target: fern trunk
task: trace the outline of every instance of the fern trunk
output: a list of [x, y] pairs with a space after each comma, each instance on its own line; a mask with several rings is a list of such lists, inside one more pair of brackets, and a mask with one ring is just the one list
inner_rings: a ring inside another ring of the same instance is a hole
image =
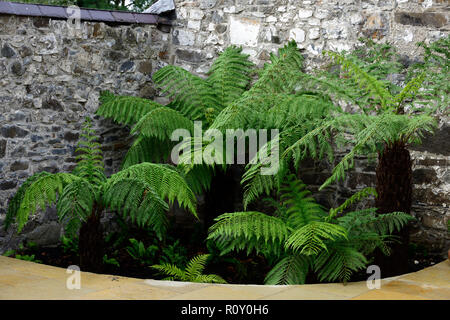
[[207, 233], [210, 226], [214, 225], [214, 219], [224, 213], [239, 211], [236, 207], [236, 203], [242, 203], [242, 188], [240, 184], [242, 177], [242, 168], [237, 165], [232, 165], [227, 171], [217, 170], [217, 171], [212, 179], [209, 190], [205, 194], [205, 205], [203, 211], [204, 230]]
[[[412, 163], [410, 153], [403, 142], [398, 141], [386, 145], [382, 153], [379, 154], [376, 172], [376, 190], [378, 195], [376, 201], [376, 205], [378, 214], [382, 214], [400, 211], [410, 214], [412, 202]], [[393, 234], [399, 237], [399, 243], [395, 243], [391, 245], [392, 253], [388, 256], [383, 255], [380, 251], [376, 251], [375, 262], [381, 269], [382, 277], [387, 277], [402, 274], [408, 272], [408, 255], [409, 233], [409, 227], [405, 226], [401, 231]]]
[[101, 214], [101, 209], [98, 205], [94, 204], [91, 216], [81, 225], [79, 237], [80, 270], [97, 273], [101, 273], [103, 268], [104, 242], [102, 226], [100, 222]]

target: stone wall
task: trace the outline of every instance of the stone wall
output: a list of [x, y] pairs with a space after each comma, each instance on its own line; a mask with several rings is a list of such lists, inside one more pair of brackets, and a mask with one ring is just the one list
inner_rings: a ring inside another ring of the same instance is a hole
[[[74, 153], [80, 129], [86, 115], [93, 117], [98, 105], [99, 93], [103, 90], [110, 90], [116, 94], [135, 95], [152, 99], [156, 95], [151, 78], [152, 72], [164, 64], [158, 55], [169, 39], [169, 34], [159, 31], [155, 25], [109, 26], [103, 23], [83, 22], [79, 30], [70, 29], [65, 20], [11, 16], [0, 16], [0, 225], [3, 220], [8, 200], [26, 178], [34, 173], [44, 170], [49, 172], [70, 171], [75, 165]], [[43, 245], [55, 243], [59, 238], [61, 230], [55, 212], [51, 210], [45, 214], [38, 215], [29, 223], [21, 236], [13, 236], [13, 228], [7, 233], [0, 227], [0, 252], [7, 247], [15, 247], [19, 241], [26, 238]], [[95, 125], [100, 135], [108, 175], [117, 170], [130, 142], [129, 130], [96, 117]]]
[[[85, 115], [92, 115], [98, 105], [98, 95], [101, 90], [108, 89], [117, 94], [126, 94], [152, 98], [156, 95], [151, 80], [152, 73], [165, 64], [175, 64], [204, 76], [215, 57], [230, 44], [241, 45], [259, 67], [269, 60], [269, 55], [291, 39], [295, 39], [306, 56], [308, 67], [320, 64], [322, 50], [351, 50], [361, 36], [393, 43], [407, 59], [415, 59], [420, 52], [415, 42], [436, 40], [449, 32], [449, 2], [445, 0], [432, 1], [384, 0], [359, 1], [311, 0], [200, 0], [196, 1], [176, 1], [176, 20], [168, 34], [151, 25], [129, 25], [109, 26], [103, 23], [83, 22], [81, 31], [74, 35], [70, 33], [64, 21], [28, 17], [0, 16], [0, 223], [8, 199], [27, 176], [44, 169], [52, 172], [70, 170], [74, 165], [73, 154], [80, 126]], [[432, 252], [443, 253], [450, 245], [450, 238], [447, 229], [450, 202], [449, 145], [450, 137], [448, 117], [442, 120], [437, 135], [428, 139], [422, 147], [413, 150], [415, 184], [413, 214], [418, 217], [412, 236], [414, 241], [425, 244]], [[108, 174], [116, 170], [129, 143], [128, 131], [99, 118], [96, 123], [102, 138]], [[355, 190], [375, 183], [374, 164], [368, 163], [366, 159], [358, 159], [356, 167], [345, 182], [335, 187], [335, 192], [325, 195], [334, 204]], [[59, 229], [54, 212], [39, 215], [26, 230], [40, 234], [29, 237], [51, 243], [58, 237], [53, 236]], [[304, 180], [314, 188], [321, 183], [329, 171], [329, 167], [311, 166], [311, 170], [305, 172]], [[28, 235], [17, 237], [0, 229], [0, 249], [13, 246]]]

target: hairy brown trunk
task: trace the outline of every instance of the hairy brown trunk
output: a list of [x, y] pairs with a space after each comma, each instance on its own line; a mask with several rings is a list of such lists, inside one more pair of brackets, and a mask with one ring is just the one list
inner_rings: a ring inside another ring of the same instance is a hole
[[91, 216], [89, 217], [87, 221], [82, 224], [80, 229], [79, 240], [80, 270], [97, 273], [101, 273], [103, 269], [104, 242], [102, 228], [100, 221], [101, 215], [101, 207], [94, 205]]
[[[395, 142], [385, 146], [384, 152], [379, 154], [376, 172], [376, 190], [378, 194], [376, 201], [376, 205], [378, 214], [383, 214], [393, 212], [404, 212], [409, 214], [411, 212], [412, 198], [412, 163], [410, 154], [403, 142]], [[391, 255], [385, 256], [379, 250], [375, 254], [375, 263], [381, 268], [382, 277], [387, 277], [402, 274], [408, 272], [408, 255], [409, 233], [409, 227], [405, 226], [400, 232], [395, 232], [394, 235], [399, 237], [399, 243], [396, 242], [390, 246], [392, 251]]]

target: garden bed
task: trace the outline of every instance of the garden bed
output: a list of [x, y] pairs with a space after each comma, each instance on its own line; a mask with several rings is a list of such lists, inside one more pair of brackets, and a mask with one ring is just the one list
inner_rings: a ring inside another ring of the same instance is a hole
[[[130, 246], [130, 242], [118, 240], [124, 234], [114, 233], [108, 239], [106, 253], [107, 259], [114, 261], [105, 262], [102, 273], [106, 274], [145, 279], [163, 279], [164, 277], [150, 267], [150, 265], [165, 262], [171, 262], [183, 268], [189, 259], [197, 255], [207, 253], [212, 255], [204, 273], [211, 273], [219, 275], [230, 284], [264, 284], [264, 278], [271, 267], [263, 256], [254, 254], [248, 255], [244, 252], [220, 256], [210, 251], [205, 244], [205, 235], [201, 232], [202, 226], [199, 222], [194, 229], [181, 229], [171, 231], [165, 244], [159, 243], [160, 247], [153, 260], [147, 263], [134, 259], [127, 250]], [[36, 247], [31, 242], [8, 256], [41, 263], [48, 265], [66, 268], [71, 265], [80, 265], [79, 257], [69, 244], [50, 247]], [[412, 244], [410, 248], [408, 263], [408, 273], [418, 271], [446, 260], [442, 257], [428, 254], [425, 248]], [[137, 229], [132, 231], [136, 238], [147, 246], [157, 243], [153, 234]], [[365, 281], [369, 276], [364, 269], [352, 275], [351, 281]], [[318, 279], [311, 273], [306, 280], [306, 284], [319, 283]]]

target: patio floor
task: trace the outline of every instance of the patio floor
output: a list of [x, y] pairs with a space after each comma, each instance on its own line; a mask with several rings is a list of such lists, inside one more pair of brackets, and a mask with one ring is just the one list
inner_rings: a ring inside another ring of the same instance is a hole
[[369, 290], [365, 282], [358, 282], [350, 283], [345, 286], [341, 284], [322, 284], [287, 286], [229, 285], [205, 284], [139, 279], [81, 272], [81, 288], [69, 290], [66, 285], [67, 279], [71, 276], [66, 269], [0, 256], [0, 300], [34, 300], [71, 299], [108, 300], [112, 299], [165, 300], [173, 299], [178, 300], [275, 300], [346, 300], [351, 299], [374, 300], [450, 300], [450, 262], [447, 260], [433, 266], [420, 271], [382, 280], [380, 289]]

